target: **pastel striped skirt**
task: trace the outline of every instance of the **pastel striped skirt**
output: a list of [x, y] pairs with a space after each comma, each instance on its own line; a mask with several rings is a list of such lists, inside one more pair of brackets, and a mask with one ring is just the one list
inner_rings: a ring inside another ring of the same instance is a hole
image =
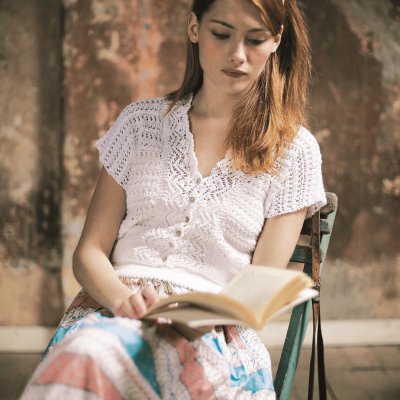
[[[218, 328], [196, 340], [189, 341], [168, 324], [156, 324], [152, 326], [137, 320], [112, 316], [82, 289], [68, 309], [46, 351], [43, 359], [27, 386], [21, 400], [36, 399], [94, 399], [158, 399], [204, 400], [209, 399], [275, 399], [269, 353], [253, 329], [231, 326]], [[168, 294], [186, 292], [188, 289], [162, 281], [143, 279], [121, 278], [135, 293], [150, 284]]]

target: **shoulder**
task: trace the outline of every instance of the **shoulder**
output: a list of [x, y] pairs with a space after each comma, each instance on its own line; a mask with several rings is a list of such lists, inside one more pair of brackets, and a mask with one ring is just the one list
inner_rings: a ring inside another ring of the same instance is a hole
[[267, 202], [266, 213], [266, 218], [270, 218], [274, 216], [299, 210], [305, 207], [309, 207], [308, 217], [326, 203], [325, 193], [323, 184], [321, 164], [321, 155], [318, 143], [315, 137], [305, 127], [300, 127], [295, 139], [286, 147], [283, 162], [280, 164], [279, 177], [273, 177], [273, 185], [269, 195], [272, 200]]
[[168, 109], [169, 103], [167, 99], [163, 97], [158, 97], [160, 98], [146, 99], [137, 101], [130, 104], [124, 108], [109, 131], [110, 135], [113, 133], [116, 135], [122, 135], [128, 140], [134, 140], [142, 135], [137, 136], [140, 132], [145, 135], [148, 132], [159, 132], [162, 125], [162, 121], [165, 111]]
[[301, 159], [318, 162], [321, 162], [321, 154], [319, 145], [314, 135], [307, 129], [303, 127], [300, 127], [298, 132], [292, 143], [288, 147], [286, 152], [285, 159], [296, 159], [298, 162], [300, 158]]
[[119, 148], [128, 142], [132, 144], [135, 140], [139, 139], [139, 132], [145, 133], [149, 131], [158, 131], [161, 125], [161, 118], [168, 105], [168, 101], [163, 97], [158, 98], [147, 99], [134, 102], [125, 107], [109, 130], [100, 139], [96, 141], [96, 146], [99, 151], [110, 148]]
[[169, 104], [168, 100], [164, 97], [157, 98], [147, 99], [137, 101], [130, 104], [124, 108], [119, 117], [119, 119], [126, 119], [130, 117], [139, 117], [149, 115], [161, 115], [167, 109]]
[[314, 151], [320, 153], [320, 150], [319, 145], [314, 135], [307, 129], [301, 126], [299, 129], [298, 133], [293, 141], [293, 145], [300, 148], [305, 149], [309, 149], [310, 151]]
[[174, 119], [175, 115], [187, 112], [191, 105], [192, 95], [188, 95], [176, 103], [170, 112], [166, 114], [171, 102], [166, 97], [162, 97], [140, 100], [132, 103], [125, 107], [117, 119], [116, 123], [126, 125], [149, 125], [155, 127], [165, 117]]
[[289, 144], [285, 150], [285, 153], [282, 160], [278, 163], [280, 180], [288, 180], [297, 179], [301, 177], [310, 176], [321, 170], [322, 159], [319, 145], [313, 134], [307, 129], [303, 127], [300, 127], [296, 136], [293, 141]]
[[[134, 115], [136, 116], [153, 114], [154, 115], [164, 115], [170, 105], [171, 101], [164, 97], [159, 97], [157, 98], [145, 99], [134, 102], [130, 104], [122, 111], [121, 116], [127, 116]], [[192, 95], [188, 95], [177, 102], [172, 109], [170, 113], [186, 109], [191, 106]]]

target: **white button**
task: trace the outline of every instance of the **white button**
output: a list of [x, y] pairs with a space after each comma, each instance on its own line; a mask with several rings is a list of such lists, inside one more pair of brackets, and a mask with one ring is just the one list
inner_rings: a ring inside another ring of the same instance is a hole
[[169, 243], [169, 247], [172, 248], [174, 247], [173, 243]]
[[195, 200], [195, 197], [191, 196], [189, 199], [189, 200], [192, 204]]
[[167, 260], [167, 257], [165, 257], [161, 260], [164, 262], [168, 261]]
[[181, 231], [179, 230], [176, 231], [176, 236], [180, 236], [181, 235]]
[[189, 223], [189, 219], [190, 220], [188, 216], [186, 216], [185, 219], [186, 224], [188, 221]]

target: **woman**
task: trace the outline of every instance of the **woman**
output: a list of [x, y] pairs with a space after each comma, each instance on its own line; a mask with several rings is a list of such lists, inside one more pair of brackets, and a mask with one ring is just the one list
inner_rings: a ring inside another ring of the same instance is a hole
[[74, 273], [84, 289], [71, 305], [49, 347], [50, 351], [30, 381], [23, 398], [122, 398], [221, 399], [274, 398], [269, 354], [253, 330], [239, 327], [217, 327], [200, 338], [198, 332], [164, 324], [149, 325], [138, 320], [145, 315], [148, 307], [166, 294], [186, 292], [192, 290], [218, 292], [242, 268], [250, 263], [285, 269], [296, 244], [306, 212], [313, 213], [325, 203], [321, 174], [321, 159], [317, 142], [304, 127], [305, 89], [309, 71], [308, 42], [303, 22], [294, 0], [195, 0], [188, 24], [188, 56], [185, 76], [180, 89], [164, 98], [140, 101], [129, 105], [106, 135], [96, 143], [103, 166], [88, 213], [85, 226], [73, 259]]

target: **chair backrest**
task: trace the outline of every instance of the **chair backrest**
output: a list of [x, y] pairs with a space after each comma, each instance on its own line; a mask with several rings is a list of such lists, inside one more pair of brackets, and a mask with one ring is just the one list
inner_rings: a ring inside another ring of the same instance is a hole
[[[274, 384], [277, 400], [288, 400], [294, 376], [300, 355], [301, 349], [305, 336], [312, 307], [311, 300], [294, 308], [290, 320], [286, 337]], [[337, 209], [338, 199], [336, 195], [332, 193], [326, 193], [327, 203], [320, 211], [320, 241], [317, 245], [321, 255], [320, 274], [324, 263], [335, 218]], [[297, 245], [291, 258], [292, 262], [304, 263], [304, 272], [311, 276], [312, 250], [312, 246], [305, 246]], [[301, 234], [313, 236], [312, 218], [308, 218], [304, 222]]]

